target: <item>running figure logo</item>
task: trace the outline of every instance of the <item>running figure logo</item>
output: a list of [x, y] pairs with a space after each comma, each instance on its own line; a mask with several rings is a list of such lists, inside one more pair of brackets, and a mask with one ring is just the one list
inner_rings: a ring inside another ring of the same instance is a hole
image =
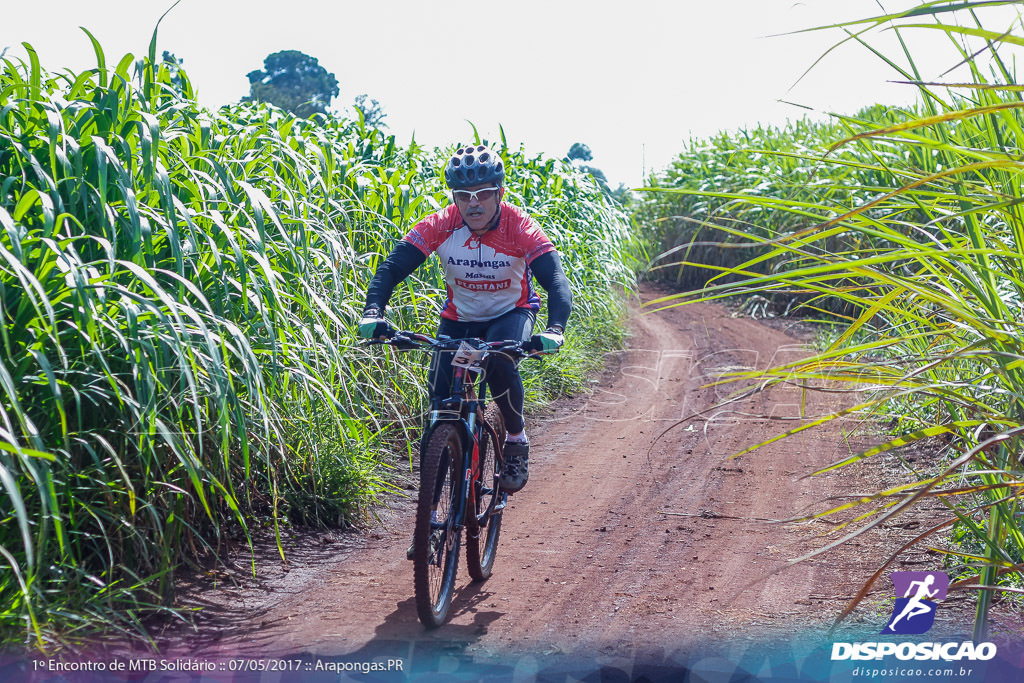
[[893, 609], [892, 618], [881, 633], [886, 634], [923, 634], [933, 626], [937, 603], [945, 599], [949, 584], [949, 577], [943, 572], [909, 572], [893, 572], [891, 576], [895, 589], [896, 600]]

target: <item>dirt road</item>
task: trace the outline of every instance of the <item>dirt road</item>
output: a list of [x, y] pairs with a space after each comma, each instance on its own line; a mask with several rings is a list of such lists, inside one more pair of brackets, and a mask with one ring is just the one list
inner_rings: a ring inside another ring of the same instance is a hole
[[[887, 552], [883, 541], [856, 543], [773, 574], [789, 560], [835, 540], [832, 523], [772, 524], [821, 508], [823, 498], [861, 493], [874, 484], [872, 468], [808, 479], [800, 477], [865, 445], [870, 436], [848, 437], [849, 422], [799, 435], [731, 460], [726, 457], [798, 423], [801, 397], [797, 388], [776, 388], [682, 422], [655, 441], [672, 424], [721, 402], [732, 388], [705, 386], [725, 371], [782, 362], [807, 353], [802, 340], [712, 305], [693, 305], [635, 318], [630, 349], [613, 357], [591, 396], [560, 401], [549, 417], [530, 423], [532, 446], [531, 482], [507, 508], [493, 578], [471, 585], [462, 563], [450, 624], [428, 633], [418, 623], [412, 596], [412, 566], [404, 557], [412, 526], [411, 505], [400, 503], [384, 514], [383, 526], [358, 535], [313, 535], [291, 540], [289, 569], [270, 563], [255, 584], [189, 591], [193, 603], [207, 607], [198, 619], [199, 633], [168, 633], [172, 647], [199, 656], [304, 654], [349, 657], [430, 648], [465, 658], [529, 655], [625, 656], [687, 647], [707, 640], [785, 636], [800, 630], [825, 628]], [[811, 395], [805, 408], [807, 415], [824, 412], [824, 397]]]

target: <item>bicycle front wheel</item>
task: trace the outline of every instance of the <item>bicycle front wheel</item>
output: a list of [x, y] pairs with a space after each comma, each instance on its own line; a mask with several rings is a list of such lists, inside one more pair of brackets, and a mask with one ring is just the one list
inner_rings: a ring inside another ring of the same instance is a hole
[[420, 486], [414, 534], [414, 588], [419, 619], [428, 628], [435, 628], [445, 622], [453, 595], [460, 547], [461, 528], [456, 527], [455, 521], [459, 491], [459, 478], [463, 468], [462, 440], [455, 426], [441, 423], [432, 432], [426, 445], [421, 463]]

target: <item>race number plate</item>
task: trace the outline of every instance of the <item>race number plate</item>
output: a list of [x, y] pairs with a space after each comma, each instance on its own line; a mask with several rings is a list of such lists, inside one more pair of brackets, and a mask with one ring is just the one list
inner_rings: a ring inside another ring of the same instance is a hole
[[482, 369], [480, 366], [486, 354], [484, 350], [476, 349], [463, 341], [454, 355], [452, 362], [453, 366], [466, 368], [471, 371], [478, 372]]

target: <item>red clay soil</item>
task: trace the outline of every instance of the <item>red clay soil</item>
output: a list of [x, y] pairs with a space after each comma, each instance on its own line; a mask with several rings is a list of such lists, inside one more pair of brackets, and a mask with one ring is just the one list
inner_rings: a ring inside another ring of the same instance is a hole
[[[245, 579], [249, 560], [240, 557], [236, 579], [210, 585], [216, 574], [185, 585], [183, 602], [204, 608], [196, 620], [198, 632], [180, 627], [162, 635], [167, 650], [199, 657], [304, 655], [345, 658], [430, 647], [464, 658], [564, 655], [594, 658], [683, 649], [706, 642], [787, 638], [798, 632], [822, 632], [890, 552], [934, 518], [933, 508], [902, 517], [816, 558], [787, 567], [787, 562], [841, 538], [834, 522], [779, 523], [875, 490], [894, 479], [892, 460], [867, 463], [811, 479], [800, 477], [882, 439], [846, 420], [802, 433], [731, 460], [728, 456], [800, 424], [801, 391], [780, 386], [715, 409], [737, 386], [707, 387], [723, 372], [785, 362], [808, 354], [805, 340], [714, 305], [696, 304], [634, 317], [629, 350], [613, 355], [590, 395], [560, 401], [546, 418], [530, 420], [531, 480], [506, 509], [493, 577], [482, 584], [471, 583], [462, 560], [449, 624], [428, 633], [418, 622], [412, 594], [412, 564], [404, 558], [412, 527], [412, 502], [400, 499], [381, 514], [381, 524], [357, 534], [304, 534], [288, 539], [289, 566], [265, 554], [257, 580]], [[883, 577], [868, 604], [856, 609], [850, 621], [878, 633], [888, 613], [878, 604], [893, 588]], [[941, 569], [940, 559], [921, 550], [904, 553], [891, 569]], [[807, 395], [805, 415], [823, 414], [853, 397], [814, 392]], [[967, 599], [961, 610], [941, 610], [947, 632], [964, 632]]]

